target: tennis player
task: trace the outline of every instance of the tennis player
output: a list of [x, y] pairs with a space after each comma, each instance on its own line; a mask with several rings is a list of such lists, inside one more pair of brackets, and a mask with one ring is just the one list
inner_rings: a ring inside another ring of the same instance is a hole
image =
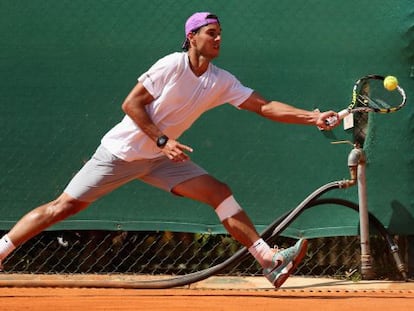
[[226, 103], [239, 109], [247, 110], [274, 121], [315, 126], [328, 130], [337, 125], [337, 121], [329, 127], [324, 121], [331, 117], [337, 117], [337, 113], [333, 111], [323, 112], [307, 111], [276, 101], [269, 101], [250, 88], [243, 85], [233, 75], [210, 62], [219, 56], [221, 41], [221, 29], [218, 17], [208, 12], [198, 12], [189, 17], [185, 25], [185, 40], [182, 47], [184, 52], [176, 52], [163, 57], [139, 77], [137, 82], [121, 106], [126, 116], [105, 135], [94, 155], [73, 178], [61, 195], [54, 200], [27, 213], [15, 225], [0, 241], [0, 264], [17, 247], [50, 226], [85, 209], [93, 202], [117, 188], [136, 179], [174, 194], [202, 202], [211, 206], [226, 229], [235, 239], [248, 248], [250, 252], [263, 268], [264, 275], [276, 287], [280, 287], [297, 265], [306, 252], [306, 240], [300, 240], [292, 247], [282, 250], [273, 249], [260, 237], [251, 221], [234, 197], [229, 186], [213, 177], [201, 167], [191, 161], [189, 155], [194, 150], [178, 139], [205, 111]]

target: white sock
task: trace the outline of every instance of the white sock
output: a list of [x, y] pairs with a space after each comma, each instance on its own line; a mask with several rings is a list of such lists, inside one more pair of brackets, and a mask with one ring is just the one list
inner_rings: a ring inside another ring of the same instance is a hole
[[248, 250], [264, 269], [270, 266], [272, 262], [272, 259], [274, 255], [274, 253], [270, 247], [264, 240], [260, 238], [260, 239], [255, 242], [252, 246], [250, 246]]
[[0, 239], [0, 260], [3, 260], [16, 248], [12, 241], [9, 238], [7, 234]]

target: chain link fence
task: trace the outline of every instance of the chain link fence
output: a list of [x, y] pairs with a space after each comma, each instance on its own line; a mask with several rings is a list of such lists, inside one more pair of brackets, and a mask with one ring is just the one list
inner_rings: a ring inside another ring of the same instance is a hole
[[[125, 232], [95, 231], [51, 231], [42, 233], [17, 249], [4, 263], [6, 273], [35, 274], [111, 274], [144, 275], [184, 275], [207, 269], [224, 261], [233, 255], [242, 247], [227, 235], [162, 232]], [[307, 255], [295, 273], [296, 275], [318, 277], [325, 276], [357, 280], [362, 277], [359, 271], [360, 261], [360, 247], [359, 237], [349, 236], [345, 237], [319, 238], [310, 240]], [[373, 235], [372, 242], [373, 264], [377, 279], [390, 279], [397, 280], [401, 277], [382, 238]], [[250, 255], [224, 270], [220, 274], [234, 276], [256, 276], [262, 274], [261, 268]], [[295, 242], [292, 238], [278, 237], [270, 242], [282, 248], [291, 246]]]

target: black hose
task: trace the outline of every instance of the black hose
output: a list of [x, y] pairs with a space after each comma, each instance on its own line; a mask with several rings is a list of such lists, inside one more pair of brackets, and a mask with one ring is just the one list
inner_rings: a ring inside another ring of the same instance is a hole
[[[294, 209], [284, 214], [278, 218], [272, 223], [262, 232], [261, 237], [266, 240], [270, 238], [278, 235], [290, 224], [305, 210], [314, 206], [328, 204], [333, 204], [340, 205], [351, 208], [359, 213], [359, 206], [353, 202], [337, 198], [317, 199], [320, 196], [330, 190], [341, 187], [337, 181], [323, 186], [313, 193]], [[150, 289], [163, 288], [168, 288], [186, 285], [200, 281], [217, 274], [226, 268], [244, 259], [248, 252], [247, 248], [243, 247], [232, 256], [225, 261], [210, 268], [182, 276], [163, 280], [153, 280], [133, 283], [134, 288], [146, 288]], [[393, 256], [397, 266], [404, 279], [408, 279], [406, 270], [400, 259], [398, 252], [398, 247], [388, 232], [377, 218], [373, 214], [369, 213], [369, 221], [376, 229], [387, 243], [390, 251]], [[288, 223], [285, 219], [289, 219]]]
[[[238, 251], [228, 259], [221, 263], [206, 269], [189, 274], [167, 279], [143, 281], [144, 282], [133, 282], [136, 284], [131, 284], [135, 288], [162, 289], [176, 287], [186, 285], [200, 281], [217, 274], [226, 268], [237, 262], [240, 262], [248, 253], [248, 249], [245, 247]], [[343, 181], [335, 181], [320, 187], [306, 198], [302, 203], [292, 210], [287, 212], [281, 216], [272, 223], [261, 233], [261, 237], [265, 240], [276, 235], [279, 235], [288, 225], [294, 221], [307, 206], [309, 204], [326, 192], [335, 188], [339, 188], [343, 185]]]

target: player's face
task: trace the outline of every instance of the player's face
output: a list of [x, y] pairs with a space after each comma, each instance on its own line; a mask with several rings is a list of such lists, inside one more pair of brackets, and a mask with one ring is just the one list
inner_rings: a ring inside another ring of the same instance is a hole
[[221, 37], [221, 28], [219, 24], [210, 24], [203, 27], [194, 35], [193, 40], [194, 46], [198, 53], [209, 59], [212, 59], [218, 56], [220, 51]]

